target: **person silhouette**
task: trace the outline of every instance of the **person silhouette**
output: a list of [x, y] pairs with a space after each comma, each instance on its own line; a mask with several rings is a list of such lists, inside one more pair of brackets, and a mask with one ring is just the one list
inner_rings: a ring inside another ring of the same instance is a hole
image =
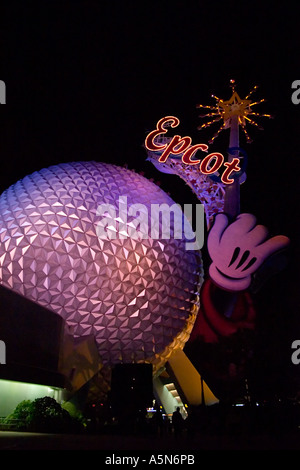
[[180, 407], [177, 407], [172, 416], [172, 423], [174, 434], [175, 437], [179, 437], [181, 435], [183, 427], [183, 418], [180, 412]]
[[157, 408], [154, 416], [155, 428], [156, 433], [160, 436], [163, 436], [164, 432], [164, 420], [163, 415], [159, 407]]

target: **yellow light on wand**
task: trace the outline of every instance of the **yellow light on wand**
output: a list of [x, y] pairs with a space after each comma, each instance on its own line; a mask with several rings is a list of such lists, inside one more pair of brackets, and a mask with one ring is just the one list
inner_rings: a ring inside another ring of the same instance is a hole
[[[234, 158], [239, 156], [239, 128], [241, 127], [248, 143], [253, 142], [248, 133], [246, 126], [249, 124], [256, 127], [261, 130], [261, 125], [256, 122], [254, 118], [266, 117], [271, 118], [272, 116], [268, 114], [262, 114], [253, 111], [253, 107], [265, 101], [264, 99], [253, 101], [249, 97], [259, 88], [255, 85], [244, 99], [241, 99], [236, 90], [236, 85], [235, 80], [230, 80], [230, 86], [232, 90], [232, 95], [229, 100], [224, 100], [214, 95], [212, 95], [216, 102], [215, 106], [198, 104], [196, 108], [203, 108], [210, 111], [206, 114], [198, 116], [204, 118], [210, 118], [197, 128], [200, 130], [208, 127], [220, 121], [220, 126], [209, 142], [211, 145], [224, 129], [230, 128], [230, 132], [229, 147], [231, 150], [228, 155], [228, 162], [231, 162]], [[225, 191], [224, 206], [224, 210], [229, 216], [234, 217], [240, 212], [240, 182], [238, 177]]]
[[199, 130], [206, 128], [219, 121], [223, 121], [220, 127], [208, 143], [212, 143], [217, 138], [221, 131], [232, 126], [234, 116], [237, 116], [237, 123], [242, 129], [246, 137], [248, 143], [253, 142], [247, 131], [246, 125], [250, 124], [262, 130], [263, 129], [252, 117], [259, 118], [263, 117], [272, 118], [271, 114], [263, 114], [253, 111], [253, 107], [265, 101], [265, 98], [254, 102], [249, 99], [252, 94], [257, 90], [258, 86], [254, 86], [247, 96], [242, 100], [235, 89], [235, 81], [230, 79], [230, 85], [232, 89], [232, 95], [230, 99], [226, 101], [214, 95], [211, 96], [216, 100], [216, 106], [197, 105], [197, 108], [203, 108], [213, 111], [198, 117], [205, 118], [212, 118], [198, 127]]

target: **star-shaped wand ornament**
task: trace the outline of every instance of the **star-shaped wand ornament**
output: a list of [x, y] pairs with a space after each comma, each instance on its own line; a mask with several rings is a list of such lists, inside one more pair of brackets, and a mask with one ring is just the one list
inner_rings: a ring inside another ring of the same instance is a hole
[[252, 141], [246, 129], [246, 125], [250, 124], [262, 130], [263, 129], [257, 122], [252, 119], [252, 117], [265, 117], [272, 118], [272, 116], [268, 114], [261, 114], [253, 111], [252, 107], [266, 101], [263, 99], [256, 101], [249, 99], [253, 92], [257, 90], [258, 86], [255, 86], [245, 98], [241, 99], [235, 89], [235, 81], [231, 79], [230, 83], [232, 90], [232, 95], [230, 99], [226, 101], [214, 95], [211, 96], [216, 100], [216, 106], [197, 105], [197, 108], [204, 108], [212, 111], [199, 117], [204, 118], [208, 117], [212, 119], [199, 126], [198, 130], [208, 127], [213, 124], [220, 121], [222, 122], [220, 127], [209, 143], [212, 143], [222, 130], [231, 127], [232, 119], [233, 116], [237, 116], [238, 121], [238, 125], [240, 125], [246, 137], [248, 143]]

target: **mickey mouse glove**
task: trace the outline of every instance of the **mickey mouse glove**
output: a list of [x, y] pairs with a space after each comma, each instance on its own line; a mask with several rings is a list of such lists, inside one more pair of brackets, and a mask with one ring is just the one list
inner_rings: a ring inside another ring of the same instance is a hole
[[289, 239], [285, 236], [279, 235], [267, 240], [268, 234], [268, 230], [263, 225], [256, 225], [256, 219], [253, 215], [245, 213], [238, 216], [235, 221], [230, 224], [228, 218], [225, 214], [217, 214], [213, 225], [208, 235], [207, 248], [212, 261], [209, 270], [209, 274], [214, 283], [225, 290], [234, 291], [239, 291], [247, 289], [251, 282], [251, 276], [271, 254], [286, 247], [289, 243]]

